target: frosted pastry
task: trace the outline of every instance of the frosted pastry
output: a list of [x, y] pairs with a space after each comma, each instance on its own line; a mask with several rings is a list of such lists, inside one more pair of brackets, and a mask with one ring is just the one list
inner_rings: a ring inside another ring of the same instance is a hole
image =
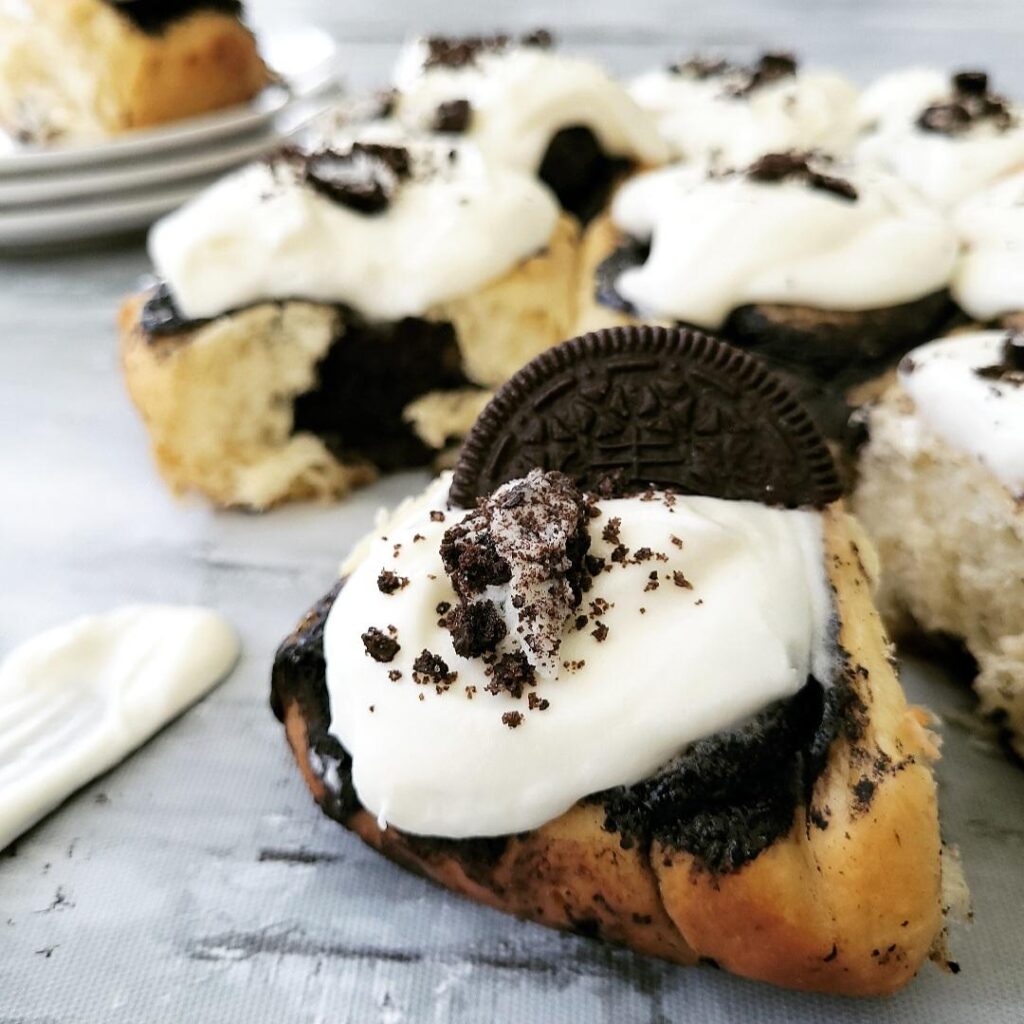
[[198, 489], [220, 504], [264, 508], [288, 499], [338, 496], [382, 470], [426, 464], [470, 426], [491, 389], [534, 355], [563, 338], [575, 316], [578, 229], [545, 187], [528, 174], [487, 162], [471, 143], [396, 134], [395, 125], [369, 125], [332, 149], [290, 150], [231, 175], [152, 229], [149, 247], [161, 285], [126, 302], [121, 319], [122, 351], [128, 385], [148, 427], [159, 468], [175, 490]]
[[405, 48], [394, 71], [393, 115], [416, 129], [467, 136], [493, 161], [534, 174], [550, 186], [565, 209], [586, 221], [600, 209], [616, 181], [632, 168], [662, 163], [668, 152], [651, 119], [603, 69], [589, 61], [555, 52], [550, 34], [542, 31], [517, 39], [505, 35], [461, 38], [429, 37], [415, 40]]
[[257, 94], [271, 80], [253, 37], [241, 20], [243, 5], [235, 0], [3, 0], [0, 4], [0, 125], [18, 141], [35, 144], [94, 140], [115, 133], [152, 126], [245, 102]]
[[323, 810], [387, 856], [469, 897], [549, 926], [572, 929], [684, 964], [710, 959], [731, 972], [795, 988], [863, 995], [889, 992], [908, 982], [929, 954], [943, 959], [942, 864], [931, 762], [935, 743], [902, 695], [863, 567], [871, 549], [843, 508], [831, 456], [805, 412], [755, 359], [701, 334], [646, 328], [602, 332], [570, 341], [538, 357], [501, 389], [470, 432], [455, 470], [399, 509], [347, 561], [340, 581], [280, 647], [273, 672], [273, 701], [306, 782]]
[[1002, 330], [954, 335], [913, 350], [900, 364], [898, 379], [867, 416], [868, 441], [861, 453], [854, 506], [879, 550], [884, 568], [879, 598], [883, 612], [897, 631], [946, 634], [964, 643], [979, 665], [975, 684], [982, 711], [1001, 726], [1017, 753], [1024, 757], [1024, 338]]

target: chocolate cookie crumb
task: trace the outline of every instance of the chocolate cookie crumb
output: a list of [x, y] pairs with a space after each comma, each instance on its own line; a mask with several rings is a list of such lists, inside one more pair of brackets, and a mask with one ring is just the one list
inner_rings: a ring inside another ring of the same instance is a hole
[[812, 164], [812, 155], [808, 153], [787, 152], [766, 154], [750, 165], [745, 173], [751, 180], [764, 183], [779, 183], [792, 179], [801, 180], [814, 189], [825, 191], [848, 201], [857, 201], [858, 192], [850, 182], [840, 177], [826, 174], [816, 169]]
[[654, 555], [650, 547], [641, 547], [635, 552], [634, 557], [635, 562], [640, 563], [650, 560]]
[[672, 578], [675, 586], [689, 590], [693, 589], [692, 585], [681, 571], [677, 570], [672, 572]]
[[535, 670], [522, 651], [504, 654], [489, 670], [491, 681], [485, 688], [490, 693], [495, 695], [506, 693], [516, 699], [520, 699], [526, 687], [535, 685]]
[[389, 206], [400, 183], [411, 176], [412, 164], [410, 152], [403, 147], [356, 142], [346, 150], [327, 149], [308, 155], [290, 149], [283, 158], [293, 163], [300, 161], [302, 178], [315, 190], [334, 202], [364, 214], [371, 215], [381, 213]]
[[409, 579], [398, 575], [390, 570], [382, 569], [377, 580], [377, 585], [380, 592], [389, 595], [393, 594], [397, 591], [402, 589], [409, 584]]
[[609, 633], [608, 626], [598, 619], [595, 629], [591, 631], [591, 635], [595, 638], [597, 642], [601, 642], [605, 641]]
[[619, 531], [621, 527], [621, 518], [617, 517], [612, 517], [605, 525], [602, 531], [602, 539], [606, 542], [612, 545], [619, 545]]
[[527, 696], [528, 702], [528, 706], [530, 710], [545, 710], [550, 706], [550, 702], [546, 699], [540, 698], [536, 692], [531, 691]]
[[387, 663], [393, 660], [397, 652], [401, 649], [399, 643], [376, 627], [370, 627], [361, 637], [366, 653], [376, 661], [382, 663]]
[[395, 682], [399, 681], [402, 677], [402, 671], [395, 669], [388, 671], [388, 677], [390, 681]]
[[429, 515], [431, 522], [444, 522], [446, 518], [444, 512], [437, 510], [432, 510]]
[[416, 683], [423, 685], [434, 685], [446, 689], [457, 677], [457, 673], [452, 673], [444, 659], [424, 648], [413, 662], [413, 677]]
[[619, 544], [612, 552], [609, 559], [614, 563], [624, 563], [629, 555], [629, 548], [623, 544]]
[[457, 134], [466, 132], [470, 125], [472, 110], [469, 101], [465, 99], [455, 99], [443, 102], [437, 106], [431, 125], [431, 129], [440, 132]]
[[451, 634], [454, 648], [457, 654], [466, 658], [474, 658], [495, 650], [500, 641], [507, 635], [507, 626], [494, 602], [489, 600], [483, 600], [457, 606], [446, 616], [445, 625]]
[[644, 590], [645, 593], [657, 590], [659, 588], [660, 584], [657, 571], [654, 571], [649, 574], [648, 579], [645, 585]]
[[1012, 330], [1007, 335], [1002, 346], [1000, 363], [990, 366], [977, 368], [974, 373], [982, 379], [1000, 381], [1024, 386], [1024, 334]]
[[670, 541], [676, 548], [683, 549], [683, 542], [678, 536], [674, 535], [670, 535]]
[[988, 74], [981, 71], [963, 71], [952, 76], [952, 94], [950, 98], [927, 106], [917, 120], [917, 126], [924, 131], [954, 136], [966, 133], [977, 124], [987, 122], [999, 132], [1006, 131], [1017, 123], [1010, 103], [1002, 96], [990, 91]]
[[524, 717], [522, 713], [518, 711], [509, 711], [502, 714], [501, 720], [508, 728], [513, 729], [517, 728], [524, 721]]
[[444, 616], [451, 610], [451, 603], [447, 601], [441, 601], [436, 606], [435, 610], [438, 615]]

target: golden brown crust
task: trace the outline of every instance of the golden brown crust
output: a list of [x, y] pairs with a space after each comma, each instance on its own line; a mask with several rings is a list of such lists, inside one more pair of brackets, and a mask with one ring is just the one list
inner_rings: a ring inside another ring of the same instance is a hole
[[738, 873], [717, 877], [702, 873], [690, 855], [655, 847], [651, 856], [667, 909], [683, 935], [696, 948], [735, 973], [794, 988], [860, 995], [891, 993], [906, 983], [924, 962], [942, 928], [940, 854], [935, 783], [928, 763], [937, 753], [932, 740], [903, 697], [856, 543], [838, 508], [830, 510], [826, 544], [841, 622], [840, 644], [866, 672], [859, 676], [858, 694], [866, 706], [864, 735], [854, 742], [841, 736], [834, 742], [812, 798], [812, 807], [829, 812], [827, 828], [809, 825], [802, 809], [788, 836]]
[[270, 74], [259, 55], [254, 35], [235, 17], [213, 11], [197, 11], [172, 22], [161, 32], [147, 35], [111, 5], [97, 0], [30, 0], [31, 21], [0, 24], [0, 118], [15, 133], [40, 139], [86, 137], [147, 127], [236, 105], [252, 98], [270, 82]]
[[[812, 815], [800, 807], [790, 833], [736, 872], [712, 875], [693, 856], [654, 842], [649, 850], [623, 843], [617, 833], [605, 831], [602, 807], [584, 802], [537, 830], [499, 842], [491, 855], [479, 856], [469, 842], [417, 839], [390, 828], [382, 832], [370, 814], [358, 809], [344, 823], [387, 857], [479, 902], [549, 926], [576, 930], [686, 965], [708, 957], [734, 973], [788, 987], [853, 995], [886, 994], [904, 985], [923, 963], [942, 931], [940, 859], [936, 794], [929, 761], [938, 754], [931, 737], [902, 695], [857, 545], [862, 536], [838, 503], [826, 512], [827, 561], [841, 619], [840, 643], [849, 655], [864, 721], [856, 737], [842, 735], [834, 741], [811, 798]], [[319, 803], [325, 801], [324, 787], [310, 767], [306, 725], [298, 703], [285, 707], [287, 737]]]
[[316, 366], [338, 332], [338, 314], [333, 308], [309, 303], [262, 304], [165, 338], [151, 338], [140, 325], [140, 312], [145, 296], [133, 296], [123, 304], [119, 318], [121, 357], [127, 387], [146, 425], [157, 467], [171, 489], [179, 493], [196, 489], [220, 505], [264, 509], [286, 500], [338, 497], [375, 477], [376, 471], [367, 464], [342, 465], [311, 433], [293, 434], [292, 398], [314, 386]]

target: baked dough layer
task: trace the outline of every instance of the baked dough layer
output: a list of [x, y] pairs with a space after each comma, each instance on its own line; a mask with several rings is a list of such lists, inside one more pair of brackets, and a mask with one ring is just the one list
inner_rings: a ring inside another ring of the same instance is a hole
[[938, 755], [921, 713], [908, 706], [895, 673], [889, 645], [872, 602], [870, 581], [862, 559], [870, 561], [870, 545], [838, 502], [825, 511], [827, 556], [857, 726], [841, 730], [829, 747], [825, 765], [787, 835], [733, 873], [711, 873], [696, 855], [654, 842], [637, 844], [606, 828], [603, 808], [587, 800], [537, 830], [494, 840], [438, 840], [406, 835], [391, 827], [381, 832], [374, 817], [360, 808], [350, 787], [332, 791], [322, 780], [348, 756], [325, 732], [329, 724], [321, 654], [301, 664], [294, 656], [327, 611], [332, 594], [280, 649], [273, 697], [303, 776], [321, 807], [389, 858], [479, 902], [548, 926], [580, 931], [685, 965], [709, 958], [734, 973], [792, 988], [858, 995], [886, 994], [900, 988], [943, 943], [942, 872], [935, 785], [929, 762]]
[[0, 124], [19, 140], [42, 143], [57, 140], [85, 140], [168, 122], [239, 104], [255, 96], [271, 79], [259, 54], [254, 36], [236, 17], [202, 9], [171, 22], [162, 32], [148, 35], [104, 0], [27, 0], [28, 20], [0, 10]]
[[962, 640], [979, 665], [974, 683], [983, 711], [1007, 727], [1014, 750], [1024, 758], [1024, 506], [987, 468], [970, 455], [958, 451], [921, 426], [909, 396], [895, 383], [868, 415], [869, 440], [861, 454], [853, 504], [878, 549], [884, 567], [878, 601], [890, 627], [896, 633], [928, 632], [949, 634]]

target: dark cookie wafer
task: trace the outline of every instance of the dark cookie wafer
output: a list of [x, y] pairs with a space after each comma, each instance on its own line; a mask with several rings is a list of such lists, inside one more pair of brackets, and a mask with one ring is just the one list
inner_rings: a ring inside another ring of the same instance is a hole
[[842, 489], [831, 454], [806, 411], [760, 361], [710, 336], [691, 330], [641, 326], [608, 329], [572, 339], [535, 358], [500, 389], [466, 438], [456, 467], [450, 497], [455, 506], [467, 507], [508, 480], [524, 477], [534, 467], [565, 472], [583, 487], [594, 491], [611, 476], [624, 485], [789, 506], [823, 506], [839, 498]]

